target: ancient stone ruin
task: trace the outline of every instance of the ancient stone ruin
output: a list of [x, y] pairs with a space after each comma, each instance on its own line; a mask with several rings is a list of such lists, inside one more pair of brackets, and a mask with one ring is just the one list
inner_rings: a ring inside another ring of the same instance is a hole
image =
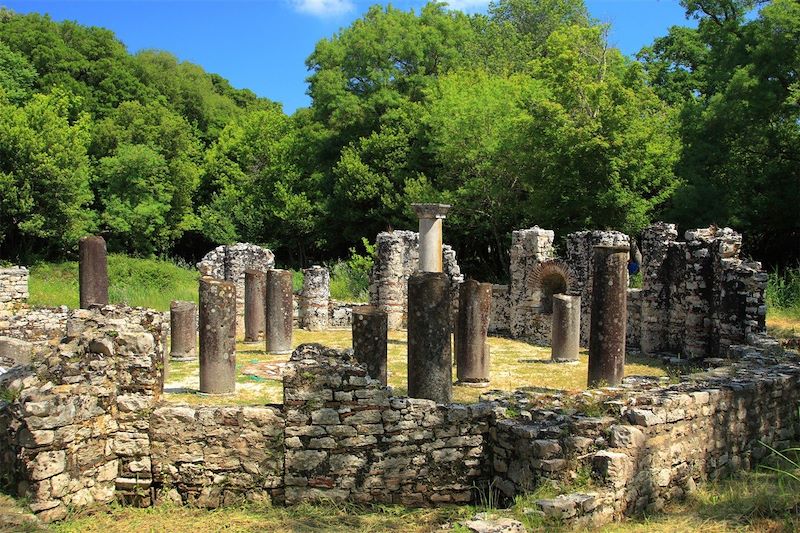
[[[293, 298], [287, 275], [267, 268], [281, 290], [271, 292], [283, 303], [276, 321], [285, 333], [292, 323], [314, 329], [352, 325], [355, 352], [309, 344], [295, 347], [282, 373], [283, 403], [271, 405], [178, 404], [165, 401], [164, 380], [169, 369], [167, 316], [151, 310], [109, 305], [78, 309], [27, 309], [27, 270], [0, 269], [0, 360], [8, 371], [0, 374], [0, 467], [7, 490], [26, 498], [31, 510], [46, 521], [63, 519], [69, 510], [116, 501], [143, 506], [163, 501], [213, 508], [248, 501], [289, 504], [320, 500], [426, 505], [478, 502], [492, 490], [501, 504], [553, 480], [568, 488], [572, 479], [590, 472], [592, 490], [532, 502], [535, 513], [589, 527], [639, 512], [661, 510], [667, 502], [692, 492], [698, 483], [753, 466], [771, 447], [787, 447], [800, 433], [795, 407], [800, 399], [800, 360], [764, 333], [766, 276], [759, 264], [740, 259], [741, 236], [726, 228], [691, 229], [680, 243], [674, 225], [656, 223], [642, 234], [643, 288], [628, 290], [625, 266], [631, 239], [618, 232], [600, 231], [569, 234], [563, 258], [556, 253], [553, 232], [535, 227], [512, 234], [510, 285], [490, 287], [471, 281], [463, 284], [453, 251], [444, 246], [442, 272], [421, 272], [417, 233], [398, 231], [380, 234], [371, 284], [372, 306], [354, 309], [345, 303], [347, 321], [337, 322], [326, 270], [311, 268], [301, 298]], [[464, 336], [457, 345], [465, 381], [488, 379], [484, 348], [487, 329], [547, 344], [557, 315], [553, 359], [571, 359], [580, 342], [612, 365], [592, 381], [616, 386], [576, 394], [489, 391], [471, 406], [451, 403], [452, 377], [451, 331]], [[236, 380], [234, 336], [245, 271], [275, 260], [263, 250], [237, 245], [217, 248], [202, 268], [199, 317], [201, 390], [212, 395], [233, 392]], [[690, 359], [707, 369], [673, 384], [666, 378], [623, 377], [616, 369], [627, 347], [679, 362]], [[387, 330], [408, 326], [410, 398], [398, 396], [386, 384]], [[172, 351], [188, 359], [194, 345], [185, 338]], [[173, 323], [192, 331], [195, 308]]]

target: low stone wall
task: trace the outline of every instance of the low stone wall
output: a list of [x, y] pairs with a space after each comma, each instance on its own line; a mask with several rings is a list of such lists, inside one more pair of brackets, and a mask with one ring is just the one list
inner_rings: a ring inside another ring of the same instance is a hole
[[28, 285], [29, 277], [28, 268], [17, 266], [6, 268], [0, 268], [0, 317], [4, 314], [14, 313], [26, 305], [29, 297]]
[[473, 482], [488, 475], [488, 449], [486, 442], [493, 413], [490, 406], [437, 405], [434, 401], [391, 397], [391, 391], [367, 375], [364, 369], [339, 351], [307, 345], [299, 347], [291, 359], [296, 363], [284, 379], [284, 394], [286, 409], [286, 441], [285, 478], [287, 503], [319, 499], [342, 501], [401, 503], [407, 505], [420, 505], [472, 501]]
[[149, 420], [149, 432], [153, 479], [156, 480], [157, 498], [209, 508], [239, 503], [245, 501], [266, 503], [283, 500], [284, 418], [279, 406], [258, 406], [246, 407], [160, 406], [154, 410]]

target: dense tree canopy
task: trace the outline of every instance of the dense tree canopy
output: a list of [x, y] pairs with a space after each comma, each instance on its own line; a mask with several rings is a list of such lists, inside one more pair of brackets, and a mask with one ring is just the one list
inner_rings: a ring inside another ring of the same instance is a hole
[[779, 235], [800, 235], [800, 215], [780, 207], [800, 200], [800, 51], [800, 6], [793, 0], [683, 0], [688, 16], [698, 19], [697, 28], [675, 27], [632, 59], [607, 44], [607, 27], [591, 18], [582, 0], [497, 0], [485, 14], [467, 15], [432, 1], [417, 12], [376, 6], [341, 32], [320, 41], [308, 59], [310, 107], [287, 116], [276, 103], [235, 88], [221, 77], [158, 50], [130, 54], [110, 31], [0, 10], [0, 234], [3, 257], [70, 254], [84, 232], [101, 231], [114, 249], [137, 254], [202, 253], [211, 244], [243, 240], [266, 244], [293, 263], [339, 256], [386, 228], [413, 228], [416, 220], [408, 205], [415, 201], [446, 201], [455, 205], [445, 229], [470, 274], [492, 279], [504, 276], [511, 230], [539, 223], [561, 234], [583, 228], [614, 228], [633, 233], [659, 217], [677, 217], [686, 227], [710, 223], [731, 224], [751, 234], [765, 247]]

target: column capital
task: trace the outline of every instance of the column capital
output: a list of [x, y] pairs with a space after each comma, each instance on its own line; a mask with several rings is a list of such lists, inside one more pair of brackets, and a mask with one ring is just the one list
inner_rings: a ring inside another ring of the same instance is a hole
[[425, 203], [413, 203], [410, 205], [420, 219], [444, 219], [447, 213], [451, 208], [452, 206], [447, 204]]

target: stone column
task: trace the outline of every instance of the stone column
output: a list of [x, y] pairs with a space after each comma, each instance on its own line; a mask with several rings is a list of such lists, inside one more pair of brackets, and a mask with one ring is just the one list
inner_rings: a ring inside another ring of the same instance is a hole
[[267, 273], [267, 293], [266, 318], [267, 338], [266, 347], [268, 352], [274, 354], [290, 353], [292, 348], [293, 304], [292, 277], [291, 271], [279, 269], [270, 269]]
[[313, 266], [303, 270], [304, 275], [300, 314], [302, 327], [311, 331], [320, 331], [328, 328], [329, 321], [328, 310], [330, 298], [330, 274], [327, 268], [319, 266]]
[[627, 264], [630, 246], [594, 246], [593, 275], [589, 353], [588, 380], [590, 388], [602, 385], [616, 386], [622, 381], [624, 374], [627, 309]]
[[408, 279], [408, 397], [428, 399], [441, 403], [450, 403], [452, 396], [452, 366], [449, 311], [450, 307], [448, 280], [446, 274], [439, 272], [417, 272]]
[[264, 335], [266, 323], [265, 312], [266, 314], [266, 273], [262, 271], [249, 269], [245, 273], [244, 296], [244, 302], [245, 342], [251, 343], [264, 340]]
[[191, 361], [196, 358], [197, 330], [197, 325], [196, 306], [194, 302], [188, 301], [172, 301], [170, 307], [170, 334], [171, 346], [170, 359], [174, 361]]
[[579, 361], [581, 303], [581, 297], [577, 295], [555, 294], [553, 300], [551, 358], [555, 362]]
[[204, 394], [233, 394], [235, 390], [236, 366], [235, 344], [236, 332], [236, 285], [232, 282], [209, 277], [200, 278], [199, 295], [200, 309], [199, 318], [200, 340], [200, 392]]
[[386, 312], [369, 305], [352, 307], [352, 343], [355, 359], [360, 363], [364, 364], [370, 377], [377, 379], [385, 386], [387, 385], [387, 353], [388, 331], [388, 316]]
[[109, 304], [108, 293], [109, 282], [108, 280], [106, 242], [102, 236], [88, 236], [79, 239], [79, 281], [80, 307], [85, 309], [92, 305], [105, 305]]
[[411, 204], [419, 219], [419, 272], [443, 272], [442, 242], [442, 222], [451, 206], [443, 204]]
[[487, 339], [492, 300], [492, 283], [480, 283], [471, 279], [460, 284], [458, 310], [454, 339], [457, 367], [457, 374], [458, 384], [472, 386], [488, 386], [490, 379], [490, 351]]

